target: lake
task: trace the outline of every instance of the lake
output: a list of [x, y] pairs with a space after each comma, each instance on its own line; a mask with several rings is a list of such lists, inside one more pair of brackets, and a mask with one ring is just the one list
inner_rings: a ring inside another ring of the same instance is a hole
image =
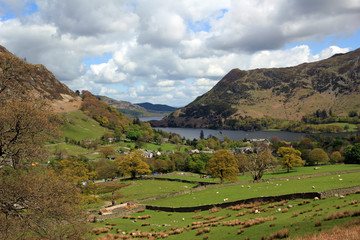
[[[183, 137], [187, 139], [199, 139], [201, 130], [203, 130], [205, 139], [206, 138], [211, 135], [223, 140], [224, 136], [228, 137], [232, 140], [244, 140], [244, 138], [251, 139], [266, 139], [271, 140], [272, 137], [277, 136], [279, 139], [290, 142], [295, 141], [299, 141], [300, 139], [310, 134], [306, 133], [298, 133], [282, 131], [252, 131], [230, 130], [221, 130], [205, 129], [183, 128], [164, 128], [160, 127], [154, 129], [159, 129], [167, 132], [176, 133]], [[329, 136], [346, 136], [350, 134], [355, 134], [353, 133], [325, 133], [320, 135]], [[162, 119], [162, 117], [150, 117], [146, 118], [139, 118], [143, 121], [158, 120]], [[358, 134], [360, 132], [354, 132]]]
[[193, 138], [199, 139], [201, 130], [204, 132], [204, 137], [206, 138], [210, 136], [214, 136], [223, 141], [224, 136], [228, 137], [232, 140], [243, 140], [244, 138], [251, 139], [266, 139], [270, 140], [271, 138], [275, 136], [279, 137], [279, 139], [287, 141], [299, 141], [301, 138], [306, 136], [308, 134], [302, 133], [297, 133], [281, 131], [256, 131], [248, 132], [250, 131], [230, 130], [222, 130], [204, 129], [182, 128], [154, 128], [159, 129], [167, 132], [176, 133], [183, 137], [187, 139], [195, 139]]
[[[199, 139], [201, 130], [203, 130], [205, 139], [210, 135], [211, 135], [223, 140], [224, 136], [228, 136], [232, 140], [244, 140], [244, 138], [251, 139], [266, 139], [271, 140], [271, 138], [277, 136], [281, 140], [287, 141], [289, 142], [300, 141], [300, 139], [311, 134], [306, 133], [298, 133], [283, 131], [252, 131], [230, 130], [222, 130], [204, 129], [182, 128], [154, 128], [159, 129], [167, 132], [176, 133], [183, 137], [187, 139], [195, 139], [193, 138]], [[344, 137], [351, 134], [360, 134], [360, 132], [346, 132], [344, 133], [318, 133], [319, 135], [328, 136], [337, 136]]]

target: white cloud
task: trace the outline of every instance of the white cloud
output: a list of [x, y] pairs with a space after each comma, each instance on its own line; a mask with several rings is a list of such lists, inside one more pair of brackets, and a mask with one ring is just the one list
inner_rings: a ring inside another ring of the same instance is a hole
[[[360, 2], [349, 0], [336, 1], [322, 0], [315, 1], [307, 0], [242, 1], [232, 0], [219, 1], [215, 0], [197, 1], [135, 0], [131, 2], [123, 0], [96, 1], [82, 0], [35, 0], [39, 10], [31, 15], [22, 15], [27, 0], [4, 0], [13, 11], [17, 18], [0, 21], [0, 44], [20, 57], [26, 57], [29, 62], [45, 64], [61, 80], [74, 90], [88, 89], [95, 94], [102, 94], [122, 100], [134, 102], [148, 101], [179, 106], [183, 106], [210, 89], [228, 72], [234, 68], [247, 69], [269, 67], [285, 67], [327, 58], [334, 54], [351, 50], [358, 47], [359, 38], [353, 45], [347, 45], [341, 41], [350, 37], [360, 29], [356, 22], [360, 22]], [[109, 56], [101, 62], [93, 62], [86, 67], [84, 59], [105, 56]], [[7, 11], [0, 6], [0, 20], [4, 15]], [[310, 43], [317, 43], [318, 47], [315, 52]], [[329, 44], [328, 37], [332, 39]]]

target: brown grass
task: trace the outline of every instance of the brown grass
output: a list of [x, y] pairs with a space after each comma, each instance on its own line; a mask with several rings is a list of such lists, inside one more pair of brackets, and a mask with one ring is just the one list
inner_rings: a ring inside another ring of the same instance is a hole
[[344, 226], [336, 226], [331, 229], [323, 231], [319, 233], [311, 234], [301, 237], [296, 238], [293, 240], [344, 240], [342, 239], [351, 240], [356, 240], [360, 239], [360, 219], [357, 219], [353, 221], [343, 225]]
[[271, 234], [270, 235], [268, 239], [270, 240], [275, 239], [277, 239], [288, 238], [290, 234], [288, 229], [285, 229], [281, 230], [275, 233]]
[[337, 219], [348, 217], [360, 216], [360, 210], [358, 210], [351, 212], [349, 210], [345, 210], [341, 212], [336, 212], [325, 217], [324, 216], [324, 221], [327, 221]]

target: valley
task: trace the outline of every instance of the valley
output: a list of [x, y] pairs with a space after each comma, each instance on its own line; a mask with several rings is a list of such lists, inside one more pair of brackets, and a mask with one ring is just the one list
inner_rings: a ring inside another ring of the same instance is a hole
[[[228, 106], [221, 101], [207, 106], [199, 106], [194, 103], [173, 112], [161, 122], [173, 119], [174, 127], [178, 127], [176, 115], [189, 120], [188, 112], [200, 116], [202, 125], [180, 124], [188, 128], [156, 128], [136, 117], [130, 118], [118, 110], [112, 99], [96, 96], [86, 90], [73, 92], [61, 83], [45, 68], [27, 63], [3, 49], [1, 53], [0, 119], [0, 239], [134, 239], [138, 238], [153, 239], [157, 238], [180, 239], [257, 239], [296, 238], [317, 233], [334, 235], [337, 228], [345, 230], [352, 236], [358, 237], [359, 211], [360, 136], [357, 132], [359, 123], [358, 109], [352, 106], [343, 113], [327, 110], [319, 110], [302, 116], [302, 124], [293, 120], [279, 120], [268, 117], [259, 118], [247, 117], [236, 119], [225, 119], [237, 113], [224, 109]], [[273, 131], [231, 131], [223, 123], [252, 130], [269, 129]], [[233, 76], [252, 74], [236, 71], [225, 77], [225, 81], [235, 81]], [[217, 125], [219, 129], [196, 128], [206, 126], [208, 120]], [[296, 130], [301, 133], [274, 131], [279, 129]], [[190, 135], [178, 134], [175, 130], [187, 131]], [[220, 110], [221, 119], [211, 115]], [[346, 88], [339, 87], [339, 97]], [[351, 90], [351, 96], [355, 98], [356, 90]], [[161, 105], [161, 110], [170, 110], [165, 106]], [[328, 135], [323, 132], [337, 132]]]

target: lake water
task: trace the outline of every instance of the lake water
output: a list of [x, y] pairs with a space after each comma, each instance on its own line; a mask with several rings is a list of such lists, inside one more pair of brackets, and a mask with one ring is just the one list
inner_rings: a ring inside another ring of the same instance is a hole
[[251, 139], [266, 139], [270, 140], [271, 138], [275, 136], [279, 137], [279, 139], [287, 141], [299, 141], [301, 138], [306, 136], [308, 134], [302, 133], [298, 133], [279, 131], [256, 131], [248, 132], [250, 131], [230, 130], [220, 130], [204, 129], [182, 128], [155, 128], [160, 129], [167, 132], [176, 133], [183, 137], [187, 139], [195, 139], [193, 138], [199, 139], [201, 130], [204, 132], [204, 137], [206, 138], [209, 136], [214, 136], [223, 141], [224, 136], [228, 137], [232, 140], [243, 140], [244, 138]]
[[[183, 128], [154, 128], [159, 129], [167, 132], [176, 133], [183, 137], [187, 139], [199, 139], [201, 130], [203, 130], [205, 139], [206, 138], [211, 135], [223, 140], [224, 136], [228, 137], [232, 140], [244, 140], [244, 138], [251, 139], [266, 139], [271, 140], [272, 137], [276, 136], [280, 139], [286, 141], [298, 141], [302, 138], [310, 134], [304, 133], [298, 133], [282, 131], [251, 131], [229, 130], [221, 130], [205, 129]], [[327, 134], [321, 134], [327, 136], [346, 136], [353, 133], [329, 133]], [[150, 118], [140, 118], [140, 120], [145, 121], [154, 120], [159, 120], [163, 117], [148, 117]], [[356, 133], [359, 134], [359, 132]], [[143, 119], [148, 119], [144, 120]]]
[[140, 117], [139, 120], [144, 121], [159, 120], [160, 120], [165, 116], [154, 116], [152, 117]]

